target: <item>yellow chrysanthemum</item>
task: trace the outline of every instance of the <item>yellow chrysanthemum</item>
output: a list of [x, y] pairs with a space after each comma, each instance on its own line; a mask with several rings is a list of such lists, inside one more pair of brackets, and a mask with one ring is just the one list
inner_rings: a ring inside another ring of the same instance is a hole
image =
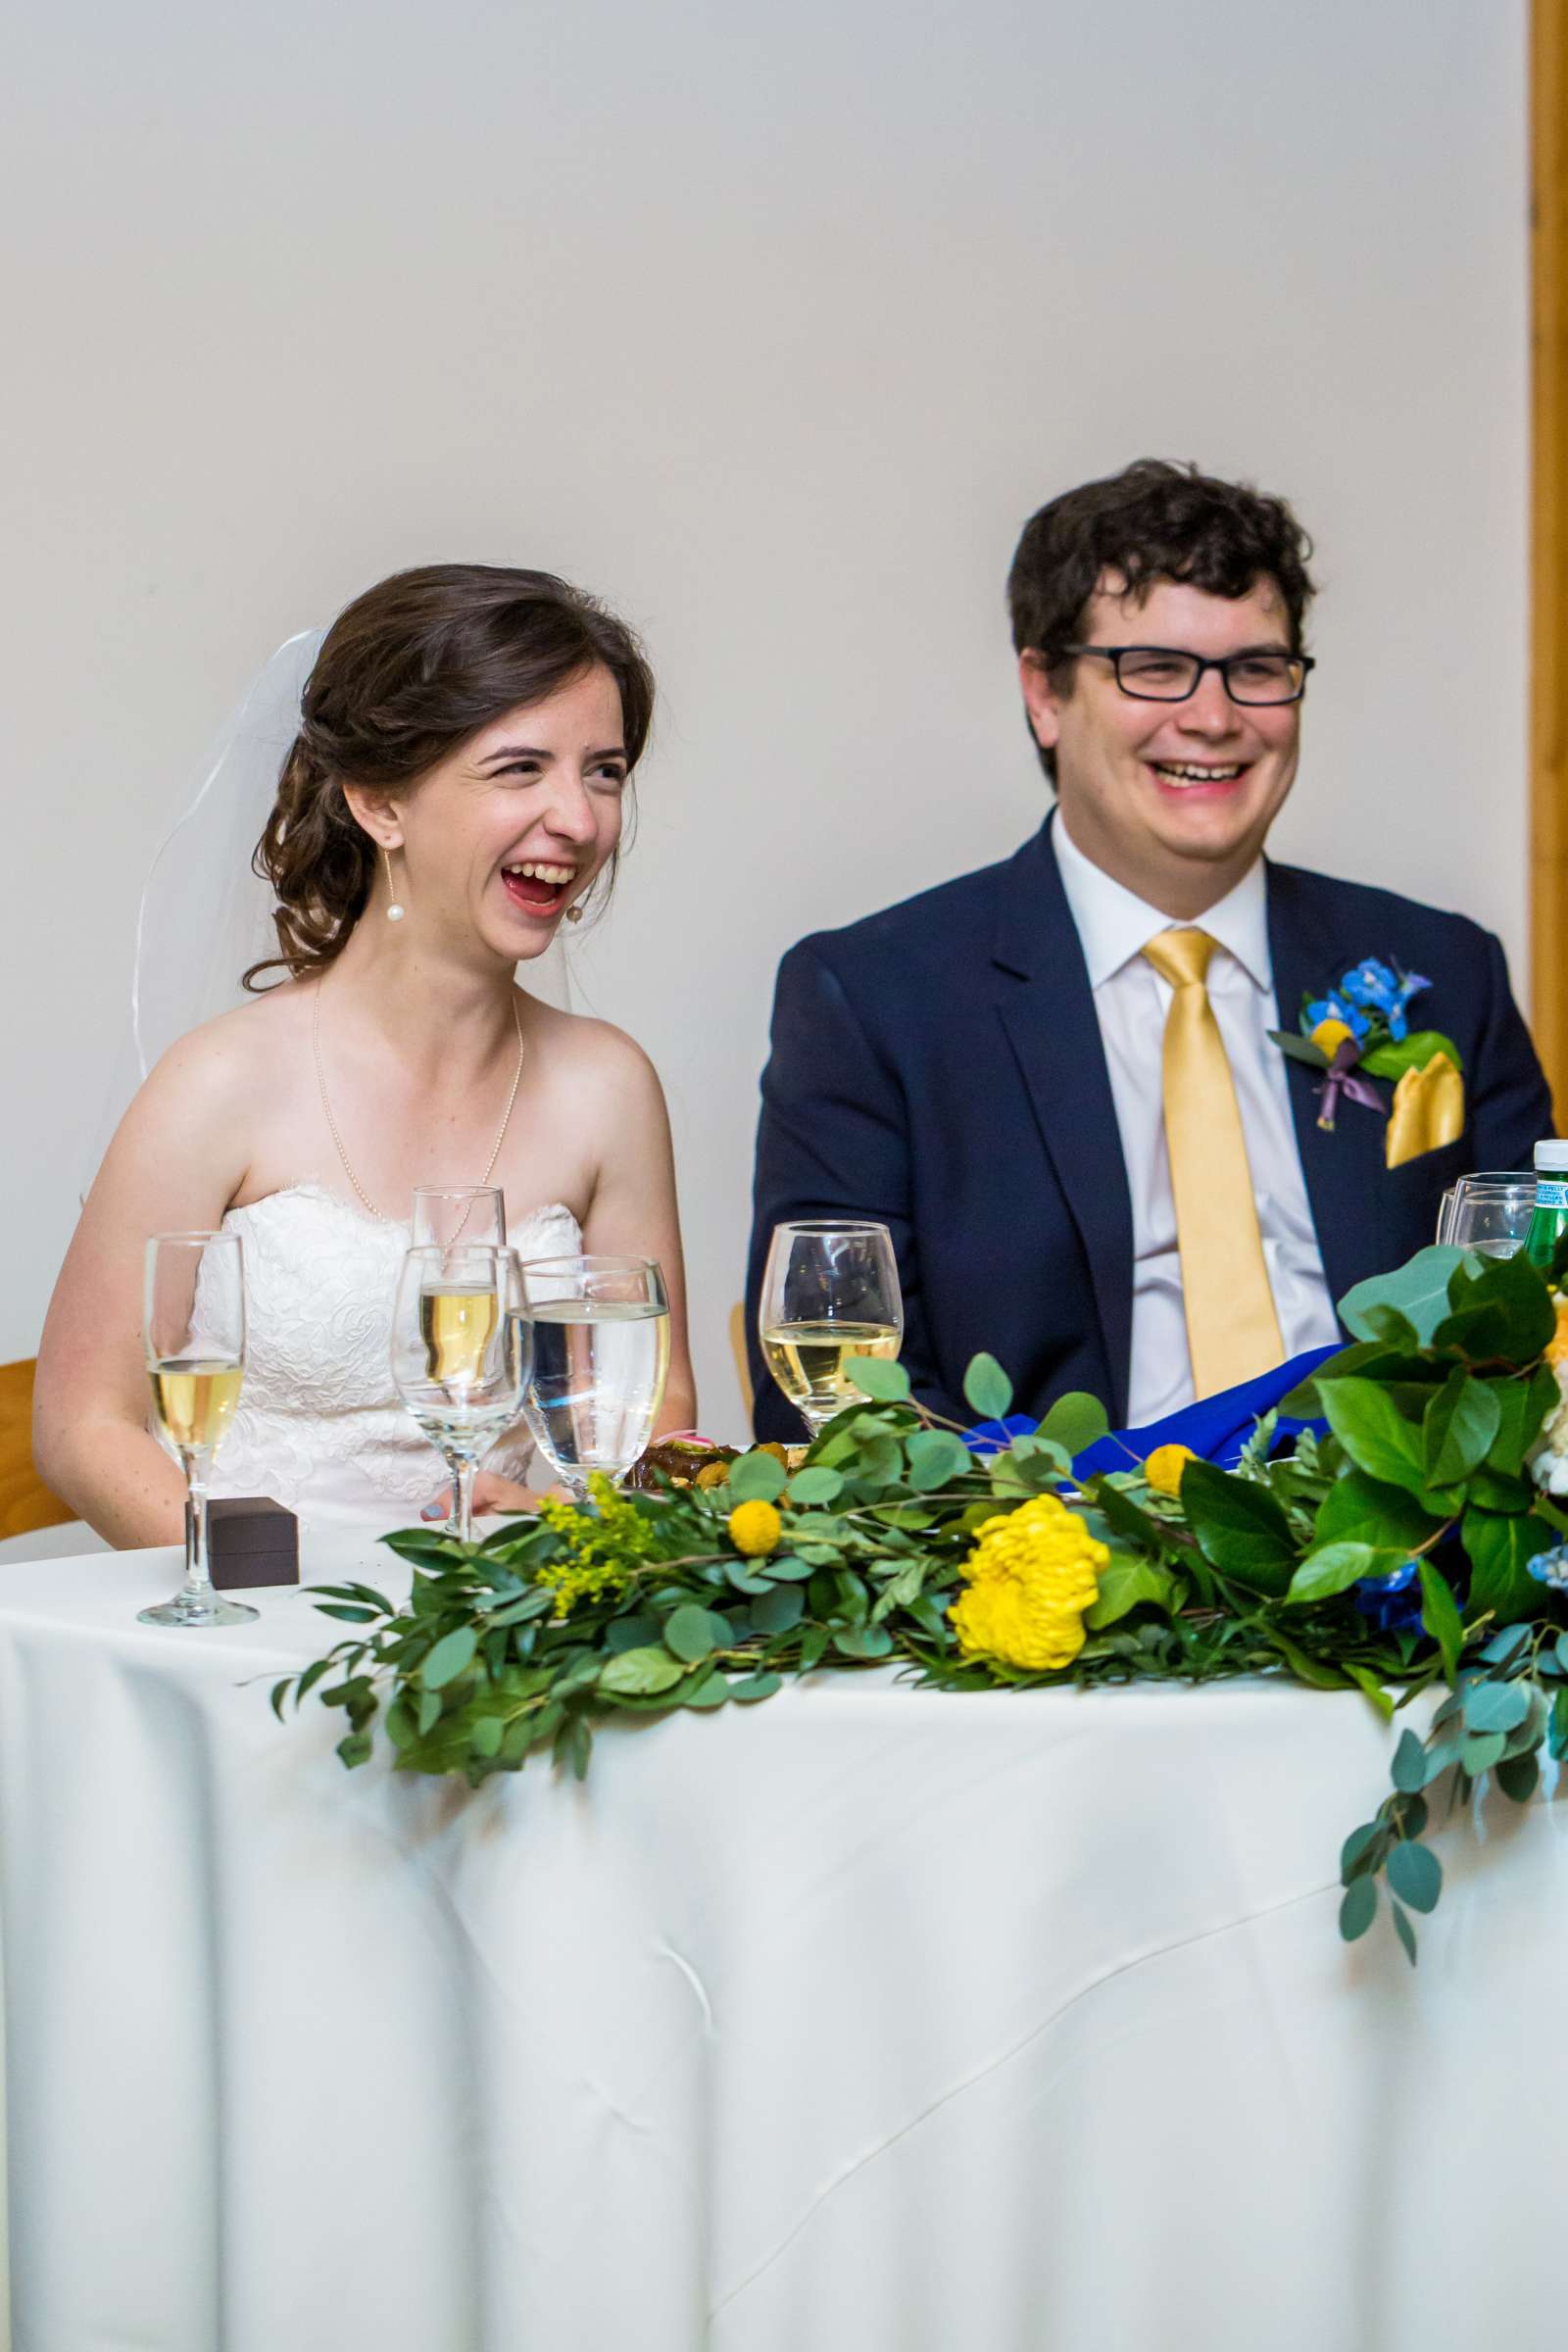
[[981, 1524], [977, 1544], [962, 1568], [967, 1585], [949, 1610], [962, 1650], [1027, 1669], [1055, 1669], [1069, 1664], [1085, 1643], [1082, 1616], [1098, 1596], [1098, 1572], [1109, 1561], [1107, 1548], [1089, 1535], [1085, 1521], [1054, 1495], [1042, 1495]]
[[782, 1519], [774, 1504], [763, 1500], [754, 1499], [741, 1502], [729, 1513], [726, 1524], [728, 1534], [737, 1550], [747, 1557], [763, 1557], [776, 1550], [782, 1532]]
[[1568, 1357], [1568, 1298], [1559, 1296], [1555, 1301], [1556, 1324], [1553, 1338], [1544, 1350], [1545, 1362], [1555, 1366]]
[[1310, 1042], [1317, 1046], [1331, 1063], [1340, 1046], [1354, 1035], [1348, 1024], [1335, 1017], [1327, 1017], [1318, 1023], [1310, 1033]]
[[1181, 1444], [1166, 1444], [1154, 1448], [1145, 1460], [1144, 1471], [1149, 1485], [1156, 1491], [1174, 1498], [1179, 1497], [1183, 1470], [1188, 1461], [1198, 1458], [1193, 1449]]

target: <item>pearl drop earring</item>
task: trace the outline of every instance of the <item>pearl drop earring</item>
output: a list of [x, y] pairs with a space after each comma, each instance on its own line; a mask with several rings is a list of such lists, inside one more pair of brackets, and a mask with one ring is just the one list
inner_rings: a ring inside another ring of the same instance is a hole
[[390, 856], [390, 850], [384, 847], [383, 854], [385, 862], [389, 895], [389, 902], [386, 911], [388, 920], [396, 922], [404, 919], [406, 909], [397, 900]]

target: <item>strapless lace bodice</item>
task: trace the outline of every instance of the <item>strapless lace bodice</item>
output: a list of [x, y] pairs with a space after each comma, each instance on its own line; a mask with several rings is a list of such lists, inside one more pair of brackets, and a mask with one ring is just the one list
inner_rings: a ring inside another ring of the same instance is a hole
[[[393, 1302], [410, 1228], [363, 1214], [316, 1184], [301, 1184], [225, 1213], [223, 1225], [244, 1243], [249, 1355], [240, 1404], [214, 1463], [213, 1494], [271, 1496], [297, 1514], [305, 1526], [374, 1522], [383, 1530], [407, 1522], [442, 1488], [441, 1459], [399, 1402], [391, 1382], [389, 1358]], [[558, 1204], [531, 1212], [508, 1237], [523, 1257], [576, 1253], [581, 1234], [571, 1211]], [[491, 1456], [492, 1465], [518, 1476], [530, 1449], [525, 1431]]]

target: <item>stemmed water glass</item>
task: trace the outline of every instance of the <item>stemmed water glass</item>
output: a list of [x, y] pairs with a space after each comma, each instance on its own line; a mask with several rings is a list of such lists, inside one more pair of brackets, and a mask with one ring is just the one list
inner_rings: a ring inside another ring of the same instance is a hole
[[455, 1187], [414, 1187], [410, 1245], [450, 1247], [459, 1243], [504, 1248], [507, 1241], [504, 1194], [499, 1187], [486, 1185]]
[[208, 1556], [208, 1482], [214, 1456], [237, 1405], [244, 1374], [246, 1332], [242, 1247], [237, 1234], [215, 1231], [153, 1236], [146, 1244], [144, 1336], [154, 1413], [162, 1438], [180, 1463], [187, 1483], [185, 1578], [181, 1589], [171, 1600], [138, 1612], [140, 1622], [174, 1627], [210, 1627], [241, 1623], [258, 1617], [255, 1607], [219, 1595], [211, 1581]]
[[433, 1244], [413, 1248], [405, 1255], [394, 1307], [391, 1356], [393, 1379], [405, 1406], [444, 1457], [453, 1479], [458, 1538], [473, 1542], [473, 1484], [479, 1461], [518, 1414], [529, 1369], [530, 1336], [527, 1296], [514, 1251], [464, 1241], [445, 1248]]
[[1532, 1171], [1475, 1173], [1463, 1176], [1444, 1195], [1437, 1234], [1438, 1243], [1467, 1248], [1489, 1256], [1504, 1257], [1515, 1253], [1526, 1243], [1535, 1208], [1536, 1181]]
[[648, 1446], [664, 1393], [670, 1357], [669, 1306], [662, 1272], [656, 1261], [635, 1257], [579, 1255], [525, 1261], [522, 1269], [533, 1322], [533, 1370], [524, 1407], [533, 1436], [567, 1490], [578, 1501], [587, 1497], [589, 1477], [599, 1473], [618, 1484]]
[[898, 1356], [903, 1335], [903, 1305], [896, 1258], [888, 1227], [878, 1222], [811, 1220], [779, 1225], [773, 1232], [763, 1279], [759, 1324], [764, 1359], [777, 1386], [806, 1421], [813, 1439], [833, 1415], [865, 1398], [845, 1359], [860, 1354], [890, 1361]]

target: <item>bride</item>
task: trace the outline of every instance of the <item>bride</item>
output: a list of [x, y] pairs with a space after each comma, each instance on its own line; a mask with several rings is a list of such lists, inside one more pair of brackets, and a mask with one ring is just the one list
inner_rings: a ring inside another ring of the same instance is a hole
[[[279, 954], [244, 976], [281, 970], [283, 981], [179, 1040], [160, 1060], [117, 1130], [66, 1258], [40, 1343], [35, 1394], [34, 1457], [47, 1484], [116, 1546], [177, 1542], [183, 1525], [184, 1479], [149, 1430], [140, 1318], [143, 1247], [150, 1233], [223, 1227], [243, 1237], [249, 1321], [247, 1384], [210, 1491], [272, 1495], [310, 1522], [381, 1518], [430, 1502], [439, 1478], [434, 1452], [397, 1402], [387, 1362], [391, 1308], [413, 1186], [496, 1182], [505, 1192], [509, 1238], [524, 1257], [588, 1252], [646, 1255], [662, 1262], [671, 1305], [672, 1356], [661, 1433], [695, 1420], [670, 1137], [659, 1080], [642, 1051], [611, 1025], [561, 1011], [514, 985], [616, 858], [625, 790], [650, 731], [654, 681], [632, 632], [594, 601], [548, 573], [474, 565], [441, 565], [396, 574], [349, 605], [319, 647], [256, 861], [272, 883]], [[475, 1496], [480, 1508], [522, 1507], [526, 1490], [487, 1471]]]

